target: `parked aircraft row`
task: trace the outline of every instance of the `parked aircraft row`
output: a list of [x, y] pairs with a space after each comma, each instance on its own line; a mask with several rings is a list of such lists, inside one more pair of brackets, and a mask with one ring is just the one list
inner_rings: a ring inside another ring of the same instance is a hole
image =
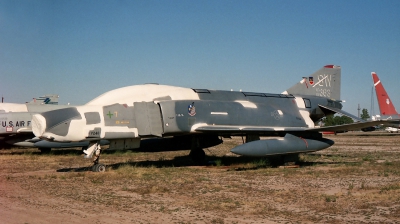
[[[321, 137], [320, 131], [345, 131], [366, 128], [377, 125], [391, 123], [386, 120], [380, 120], [325, 127], [319, 127], [314, 124], [325, 116], [337, 113], [354, 118], [354, 116], [342, 110], [341, 95], [341, 66], [327, 65], [307, 77], [302, 77], [301, 81], [280, 94], [251, 92], [241, 92], [190, 88], [153, 84], [137, 85], [120, 88], [105, 93], [84, 105], [78, 106], [42, 105], [34, 107], [29, 104], [16, 106], [4, 105], [5, 110], [0, 108], [0, 118], [6, 125], [0, 129], [4, 140], [15, 145], [58, 147], [70, 147], [75, 144], [82, 146], [86, 158], [93, 158], [93, 171], [105, 171], [105, 165], [99, 162], [102, 144], [108, 144], [115, 149], [128, 149], [139, 148], [143, 140], [151, 138], [169, 138], [190, 139], [190, 158], [199, 163], [205, 161], [205, 154], [203, 148], [222, 143], [221, 137], [238, 136], [246, 136], [245, 143], [230, 150], [234, 153], [246, 156], [260, 156], [281, 155], [282, 162], [294, 161], [299, 153], [322, 150], [334, 144], [332, 140]], [[25, 121], [23, 127], [14, 125], [17, 119]], [[260, 140], [260, 136], [275, 136], [276, 139]]]

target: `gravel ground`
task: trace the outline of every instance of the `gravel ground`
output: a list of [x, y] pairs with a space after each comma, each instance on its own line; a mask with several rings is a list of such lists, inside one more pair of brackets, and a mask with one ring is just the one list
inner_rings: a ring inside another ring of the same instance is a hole
[[224, 144], [204, 150], [213, 165], [205, 166], [191, 166], [187, 150], [160, 152], [118, 151], [104, 151], [101, 161], [108, 166], [106, 173], [94, 173], [89, 171], [90, 161], [83, 159], [79, 149], [53, 150], [50, 154], [42, 155], [35, 149], [22, 149], [0, 150], [0, 223], [254, 223], [400, 223], [400, 135], [396, 134], [354, 132], [328, 136], [337, 143], [326, 150], [301, 155], [300, 168], [271, 167], [268, 158], [243, 158], [230, 154], [229, 149], [242, 142], [241, 138], [224, 139]]

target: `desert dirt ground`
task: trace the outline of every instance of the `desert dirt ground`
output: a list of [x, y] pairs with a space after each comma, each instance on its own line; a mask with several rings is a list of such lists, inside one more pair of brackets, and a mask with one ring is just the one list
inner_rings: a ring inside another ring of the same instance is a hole
[[205, 150], [209, 160], [214, 162], [207, 166], [192, 166], [186, 150], [161, 152], [119, 151], [104, 151], [100, 160], [107, 165], [106, 173], [95, 173], [90, 171], [91, 162], [82, 158], [80, 149], [53, 150], [51, 153], [43, 155], [36, 149], [18, 149], [0, 150], [0, 223], [400, 223], [400, 134], [351, 132], [342, 134], [325, 136], [335, 141], [335, 145], [322, 151], [301, 155], [300, 168], [287, 168], [271, 167], [268, 158], [245, 158], [232, 155], [228, 150], [243, 140], [239, 137], [225, 139], [223, 144]]

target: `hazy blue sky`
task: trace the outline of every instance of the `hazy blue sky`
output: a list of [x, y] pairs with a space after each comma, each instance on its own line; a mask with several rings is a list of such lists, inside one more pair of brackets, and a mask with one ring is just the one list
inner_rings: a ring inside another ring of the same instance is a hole
[[[400, 0], [323, 1], [319, 0], [230, 1], [187, 1], [111, 1], [59, 0], [37, 1], [0, 0], [0, 94], [5, 97], [6, 102], [25, 102], [44, 94], [55, 93], [60, 95], [60, 103], [83, 104], [106, 91], [125, 86], [147, 83], [158, 83], [185, 87], [279, 93], [329, 63], [342, 66], [342, 99], [346, 101], [343, 109], [357, 115], [357, 105], [370, 110], [371, 104], [372, 71], [377, 72], [399, 112], [400, 109]], [[379, 111], [375, 100], [375, 112]]]

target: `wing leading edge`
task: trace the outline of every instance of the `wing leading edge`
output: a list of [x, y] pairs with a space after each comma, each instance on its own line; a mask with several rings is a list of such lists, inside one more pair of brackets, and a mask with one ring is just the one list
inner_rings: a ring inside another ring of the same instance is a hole
[[279, 132], [283, 133], [290, 132], [309, 132], [332, 131], [345, 131], [358, 130], [369, 127], [382, 124], [387, 124], [392, 122], [395, 120], [378, 120], [380, 121], [375, 121], [359, 122], [341, 125], [320, 127], [311, 128], [303, 127], [281, 127], [259, 126], [242, 126], [220, 125], [210, 125], [204, 124], [198, 126], [192, 129], [197, 132], [208, 133], [219, 133], [234, 134], [257, 133], [270, 133]]

